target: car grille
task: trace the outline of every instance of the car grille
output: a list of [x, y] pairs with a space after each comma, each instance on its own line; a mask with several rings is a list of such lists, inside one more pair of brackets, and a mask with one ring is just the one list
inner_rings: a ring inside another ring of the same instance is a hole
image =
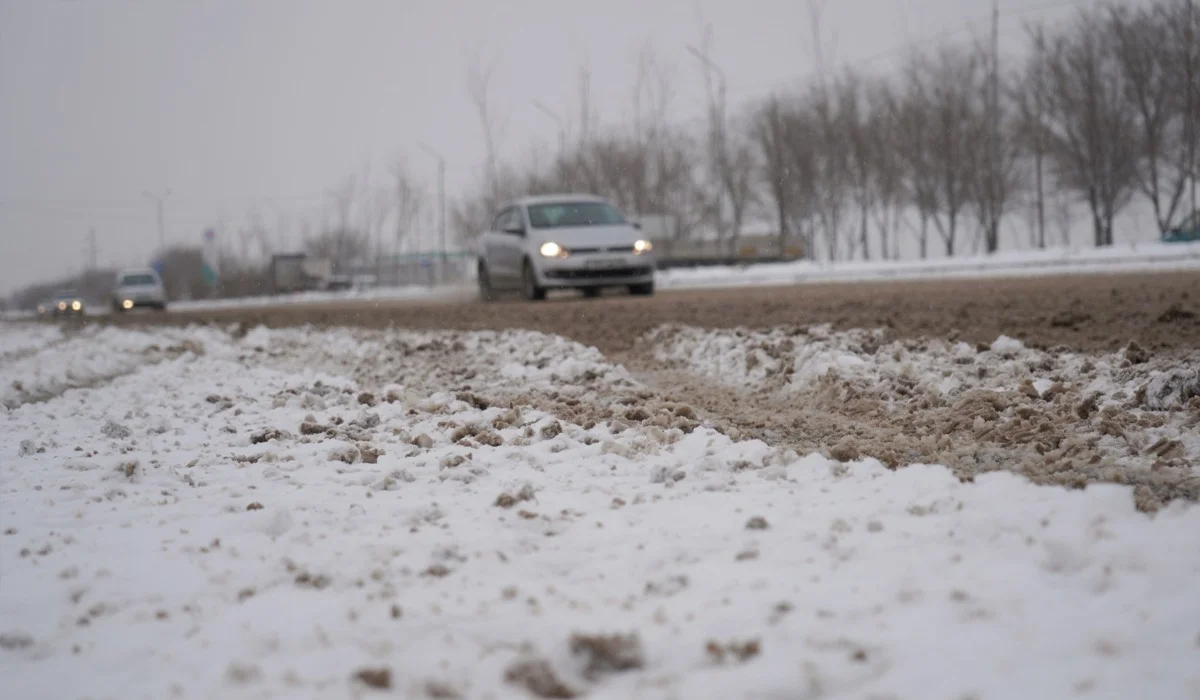
[[623, 267], [617, 268], [590, 270], [549, 270], [544, 273], [547, 278], [567, 280], [582, 280], [648, 276], [654, 271], [652, 267]]

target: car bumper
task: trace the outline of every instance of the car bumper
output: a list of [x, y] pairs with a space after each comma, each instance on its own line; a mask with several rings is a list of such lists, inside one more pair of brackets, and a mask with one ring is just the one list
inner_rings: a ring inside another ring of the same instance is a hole
[[125, 297], [119, 299], [115, 302], [115, 306], [122, 310], [127, 310], [137, 308], [160, 308], [166, 305], [166, 300], [149, 298], [135, 298]]
[[538, 283], [547, 288], [574, 288], [592, 286], [613, 286], [643, 284], [654, 282], [655, 262], [650, 256], [627, 255], [618, 257], [608, 257], [582, 256], [563, 259], [543, 260], [537, 269]]

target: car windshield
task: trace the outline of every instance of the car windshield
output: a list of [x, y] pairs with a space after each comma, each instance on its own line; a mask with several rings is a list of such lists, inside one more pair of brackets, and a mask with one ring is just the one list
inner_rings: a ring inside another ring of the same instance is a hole
[[71, 300], [76, 298], [76, 292], [73, 290], [64, 290], [57, 293], [54, 298], [56, 300]]
[[602, 202], [588, 202], [564, 202], [527, 206], [531, 226], [538, 229], [608, 225], [618, 225], [627, 223], [625, 218], [612, 206]]
[[120, 284], [123, 286], [136, 286], [153, 285], [155, 284], [155, 280], [153, 276], [148, 274], [131, 274], [122, 277]]

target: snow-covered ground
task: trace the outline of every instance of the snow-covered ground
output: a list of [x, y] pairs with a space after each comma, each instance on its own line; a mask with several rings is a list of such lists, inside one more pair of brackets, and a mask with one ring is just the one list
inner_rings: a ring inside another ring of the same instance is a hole
[[[50, 336], [36, 324], [0, 328], [0, 386], [7, 387], [0, 427], [0, 686], [13, 698], [213, 698], [450, 697], [729, 698], [1200, 698], [1199, 507], [1177, 501], [1152, 516], [1137, 512], [1128, 487], [1107, 485], [1072, 491], [1033, 485], [1011, 473], [986, 473], [967, 485], [937, 465], [888, 470], [874, 460], [844, 462], [729, 438], [702, 424], [687, 406], [639, 405], [639, 380], [589, 347], [537, 332], [419, 333], [357, 330], [109, 329]], [[546, 413], [546, 396], [559, 406], [600, 405], [621, 420]]]

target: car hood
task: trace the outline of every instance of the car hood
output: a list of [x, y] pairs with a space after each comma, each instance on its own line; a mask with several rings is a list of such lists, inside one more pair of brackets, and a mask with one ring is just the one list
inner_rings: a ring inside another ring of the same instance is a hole
[[552, 241], [566, 248], [588, 248], [618, 246], [632, 246], [635, 241], [643, 238], [642, 232], [628, 225], [615, 225], [611, 226], [596, 226], [568, 227], [545, 229], [531, 229], [530, 239], [537, 244]]
[[155, 285], [130, 285], [128, 286], [119, 286], [115, 289], [118, 294], [129, 295], [153, 295], [162, 293], [162, 288]]

